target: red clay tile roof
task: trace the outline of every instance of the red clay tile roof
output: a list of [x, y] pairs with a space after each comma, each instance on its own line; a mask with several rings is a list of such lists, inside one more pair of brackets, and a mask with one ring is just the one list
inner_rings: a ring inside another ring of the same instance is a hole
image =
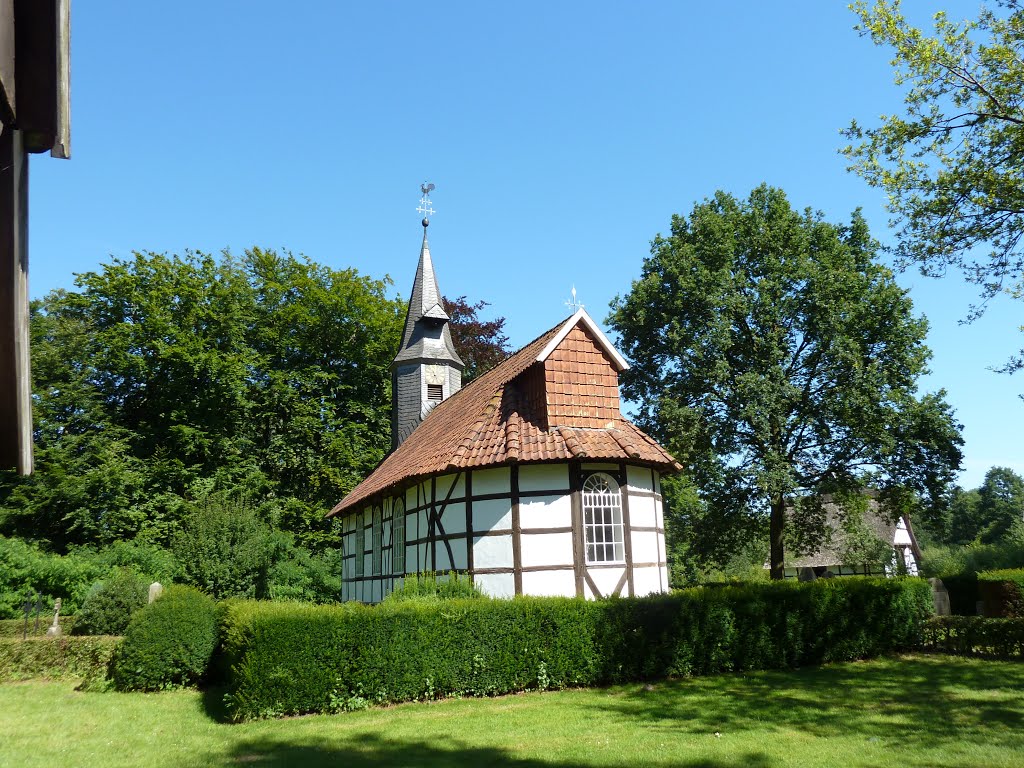
[[[356, 508], [369, 499], [433, 473], [506, 464], [576, 459], [629, 461], [671, 471], [682, 469], [676, 460], [658, 444], [620, 414], [615, 362], [575, 314], [532, 342], [446, 400], [438, 404], [409, 437], [327, 515], [332, 516]], [[542, 362], [537, 359], [545, 349], [573, 321], [575, 325]]]

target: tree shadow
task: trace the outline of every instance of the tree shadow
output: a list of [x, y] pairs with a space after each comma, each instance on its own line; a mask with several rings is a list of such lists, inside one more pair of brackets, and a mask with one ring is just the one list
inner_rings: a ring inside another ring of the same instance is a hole
[[[431, 741], [397, 741], [374, 735], [363, 735], [348, 743], [331, 742], [325, 739], [311, 739], [304, 743], [296, 743], [294, 738], [287, 741], [264, 737], [240, 742], [229, 755], [230, 765], [281, 768], [296, 766], [307, 768], [382, 768], [386, 766], [412, 766], [427, 768], [464, 768], [468, 766], [500, 766], [506, 768], [587, 768], [595, 763], [570, 763], [519, 757], [502, 748], [470, 746], [451, 739]], [[677, 768], [776, 768], [777, 764], [764, 753], [749, 753], [735, 758], [686, 760], [661, 764]], [[213, 765], [218, 761], [211, 759], [208, 764]]]
[[599, 708], [636, 720], [638, 727], [694, 733], [797, 730], [818, 737], [861, 735], [867, 740], [897, 741], [905, 745], [935, 746], [948, 743], [1020, 744], [1024, 718], [1024, 704], [1019, 693], [1024, 687], [1024, 665], [1009, 663], [999, 665], [964, 662], [941, 657], [911, 657], [797, 670], [744, 673], [666, 682], [611, 691]]

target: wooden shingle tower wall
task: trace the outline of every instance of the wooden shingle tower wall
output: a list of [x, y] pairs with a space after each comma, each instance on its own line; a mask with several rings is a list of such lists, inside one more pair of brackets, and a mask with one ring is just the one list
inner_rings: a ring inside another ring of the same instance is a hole
[[449, 326], [449, 317], [445, 309], [433, 266], [427, 236], [428, 219], [423, 219], [423, 242], [411, 295], [400, 349], [392, 365], [392, 449], [397, 448], [421, 422], [435, 405], [459, 391], [464, 364], [454, 348]]

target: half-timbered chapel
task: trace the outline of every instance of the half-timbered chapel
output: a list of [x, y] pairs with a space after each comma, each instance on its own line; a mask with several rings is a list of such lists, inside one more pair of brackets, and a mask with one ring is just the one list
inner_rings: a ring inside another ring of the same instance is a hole
[[447, 315], [432, 264], [424, 219], [424, 235], [400, 349], [392, 366], [393, 449], [383, 462], [328, 514], [342, 518], [344, 557], [342, 599], [378, 602], [410, 573], [455, 571], [465, 573], [486, 593], [496, 597], [522, 594], [594, 597], [647, 594], [668, 589], [660, 475], [681, 469], [673, 456], [621, 415], [617, 374], [629, 366], [582, 308], [461, 389], [463, 364], [452, 341]]

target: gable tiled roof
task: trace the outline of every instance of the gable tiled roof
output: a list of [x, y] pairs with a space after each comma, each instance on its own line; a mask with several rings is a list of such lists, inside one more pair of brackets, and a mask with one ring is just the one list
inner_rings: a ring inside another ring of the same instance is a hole
[[[670, 471], [682, 469], [677, 461], [657, 443], [621, 415], [616, 386], [614, 390], [614, 411], [607, 409], [613, 397], [607, 381], [593, 376], [595, 348], [602, 349], [586, 332], [586, 325], [577, 314], [545, 333], [435, 407], [411, 435], [329, 513], [329, 517], [357, 508], [370, 499], [434, 473], [504, 464], [579, 459], [629, 461]], [[544, 361], [537, 358], [560, 332], [564, 338]], [[548, 418], [551, 395], [556, 402], [551, 424]], [[565, 363], [579, 362], [574, 374]], [[565, 329], [568, 323], [580, 324], [581, 333], [575, 328]], [[564, 397], [562, 390], [571, 390], [571, 398]], [[610, 367], [610, 378], [615, 379], [615, 369]], [[614, 362], [604, 353], [609, 367]]]

